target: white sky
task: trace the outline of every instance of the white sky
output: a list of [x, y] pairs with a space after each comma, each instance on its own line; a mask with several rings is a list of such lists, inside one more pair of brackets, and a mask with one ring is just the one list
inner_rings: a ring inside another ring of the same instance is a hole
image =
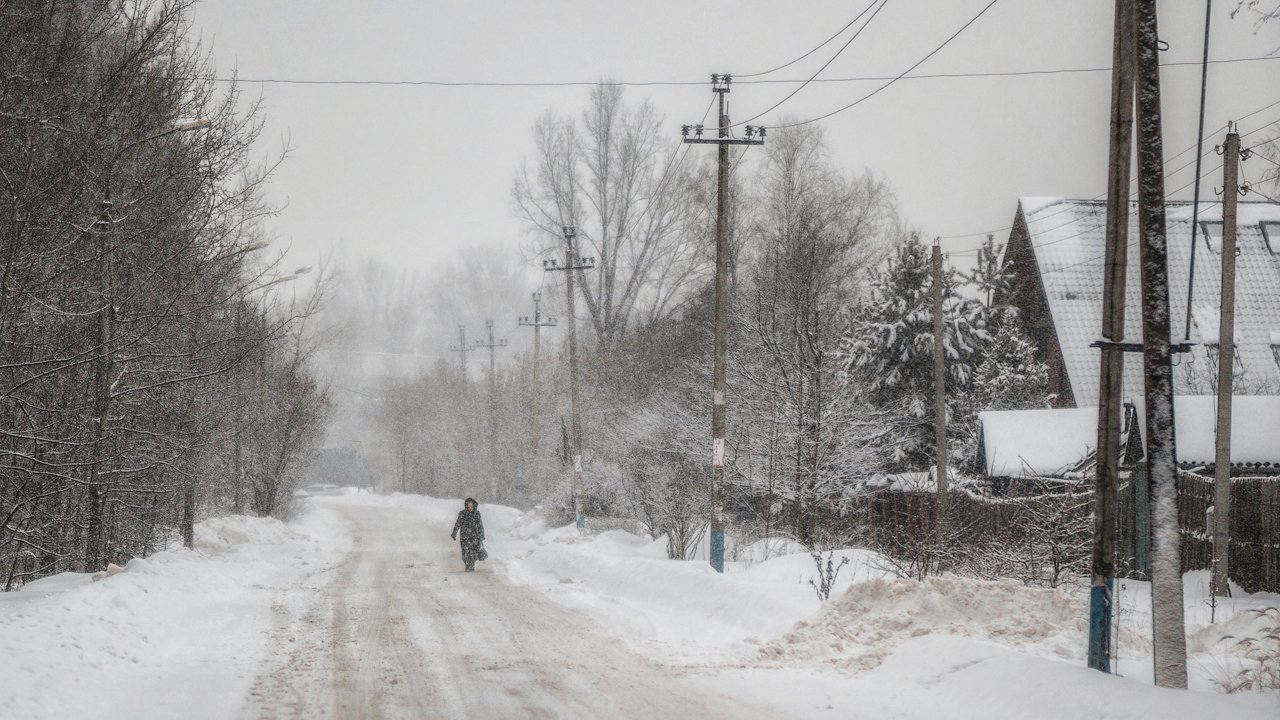
[[[869, 1], [829, 2], [547, 0], [540, 2], [447, 2], [415, 0], [205, 0], [197, 6], [194, 30], [211, 46], [220, 72], [244, 77], [316, 80], [589, 81], [604, 77], [629, 81], [704, 81], [712, 72], [753, 73], [781, 64], [812, 48], [850, 20]], [[517, 251], [521, 228], [510, 211], [509, 194], [514, 170], [532, 148], [532, 124], [548, 108], [575, 114], [585, 105], [587, 88], [456, 88], [247, 84], [248, 95], [262, 94], [266, 108], [264, 155], [287, 137], [294, 151], [271, 186], [272, 198], [289, 204], [273, 228], [303, 264], [343, 243], [346, 255], [383, 257], [405, 270], [450, 261], [459, 247], [493, 245]], [[1105, 189], [1108, 72], [1009, 78], [927, 79], [897, 83], [864, 104], [822, 122], [837, 161], [851, 169], [869, 168], [895, 186], [905, 218], [928, 235], [960, 235], [1008, 226], [1017, 197], [1027, 195], [1095, 197]], [[916, 73], [1103, 67], [1110, 66], [1112, 0], [1003, 0]], [[897, 75], [926, 54], [981, 9], [988, 0], [892, 0], [878, 18], [820, 77]], [[1280, 99], [1280, 59], [1211, 66], [1207, 130]], [[1166, 149], [1169, 156], [1194, 143], [1200, 68], [1188, 66], [1164, 70]], [[1261, 56], [1280, 49], [1280, 22], [1256, 34], [1250, 20], [1228, 18], [1235, 0], [1217, 0], [1211, 56], [1218, 59]], [[1205, 4], [1197, 0], [1160, 2], [1165, 61], [1199, 61]], [[674, 145], [681, 123], [698, 121], [711, 98], [708, 85], [631, 87], [630, 99], [651, 98], [666, 115]], [[781, 114], [802, 117], [840, 108], [881, 83], [814, 83], [761, 123], [772, 124]], [[742, 121], [784, 96], [795, 85], [738, 83], [730, 96], [732, 119]], [[806, 79], [839, 48], [840, 41], [772, 77]], [[1279, 105], [1242, 123], [1242, 133], [1280, 119]], [[981, 235], [946, 243], [952, 253], [972, 248]], [[1168, 181], [1171, 191], [1193, 178], [1188, 169]], [[1203, 197], [1212, 198], [1215, 180], [1204, 183]]]

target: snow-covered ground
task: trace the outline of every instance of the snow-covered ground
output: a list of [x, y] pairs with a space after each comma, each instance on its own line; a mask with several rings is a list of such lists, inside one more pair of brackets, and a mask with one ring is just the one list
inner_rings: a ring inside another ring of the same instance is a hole
[[[755, 547], [753, 563], [731, 563], [721, 577], [703, 563], [667, 561], [663, 544], [616, 530], [582, 538], [573, 528], [546, 528], [536, 516], [501, 507], [483, 507], [492, 558], [476, 577], [454, 575], [447, 535], [460, 502], [411, 496], [350, 495], [312, 499], [294, 523], [239, 517], [210, 520], [199, 525], [197, 551], [164, 551], [99, 581], [73, 573], [40, 581], [0, 598], [0, 718], [308, 717], [305, 697], [287, 709], [275, 707], [284, 691], [310, 693], [335, 669], [312, 656], [334, 643], [317, 643], [319, 607], [342, 617], [353, 602], [351, 625], [378, 620], [398, 643], [418, 643], [416, 663], [430, 663], [428, 624], [451, 619], [412, 616], [466, 605], [470, 593], [503, 593], [506, 630], [522, 622], [520, 606], [544, 597], [617, 642], [616, 656], [637, 678], [628, 701], [667, 682], [743, 703], [768, 717], [1025, 718], [1280, 718], [1280, 695], [1218, 693], [1213, 684], [1246, 667], [1235, 639], [1259, 633], [1263, 623], [1250, 611], [1280, 605], [1280, 595], [1242, 595], [1216, 607], [1218, 623], [1210, 625], [1202, 572], [1187, 574], [1187, 611], [1192, 693], [1152, 688], [1149, 652], [1149, 586], [1127, 580], [1121, 588], [1120, 676], [1103, 675], [1083, 668], [1085, 602], [1071, 593], [946, 577], [917, 582], [885, 577], [873, 553], [852, 550], [829, 602], [819, 602], [809, 582], [817, 573], [804, 552], [772, 557]], [[555, 661], [538, 644], [573, 652], [610, 652], [605, 642], [567, 642], [535, 627], [520, 638], [539, 663]], [[348, 676], [354, 692], [383, 681], [414, 685], [406, 675], [410, 652], [378, 656], [384, 672]], [[430, 602], [409, 603], [392, 582], [451, 585]], [[465, 697], [437, 706], [437, 716], [468, 715]], [[529, 614], [548, 628], [565, 622], [548, 609]], [[382, 516], [397, 534], [366, 541]], [[374, 612], [390, 597], [408, 618]], [[328, 713], [358, 717], [367, 713], [338, 702]], [[390, 557], [394, 560], [357, 567], [352, 558]], [[557, 696], [546, 688], [529, 702], [551, 703]], [[352, 584], [372, 587], [367, 596], [352, 594]], [[391, 699], [377, 713], [398, 716]], [[588, 711], [565, 707], [561, 716], [576, 717]], [[466, 661], [476, 650], [466, 648], [452, 662]], [[521, 664], [500, 668], [518, 679]], [[393, 630], [405, 618], [412, 633]], [[403, 689], [387, 696], [407, 702]], [[420, 541], [424, 558], [413, 562]]]

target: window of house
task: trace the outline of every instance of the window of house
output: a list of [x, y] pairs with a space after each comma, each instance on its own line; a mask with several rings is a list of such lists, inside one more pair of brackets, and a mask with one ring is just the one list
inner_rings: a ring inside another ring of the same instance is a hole
[[1271, 253], [1276, 254], [1280, 254], [1280, 221], [1265, 221], [1260, 223], [1261, 228], [1268, 247]]
[[1219, 221], [1200, 221], [1201, 232], [1207, 247], [1214, 253], [1221, 253], [1223, 228], [1223, 223]]

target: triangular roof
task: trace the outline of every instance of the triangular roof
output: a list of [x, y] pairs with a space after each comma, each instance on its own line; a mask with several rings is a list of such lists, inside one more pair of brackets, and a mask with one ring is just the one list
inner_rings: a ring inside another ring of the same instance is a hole
[[[1024, 225], [1077, 407], [1089, 407], [1097, 404], [1100, 351], [1089, 345], [1100, 338], [1106, 204], [1101, 201], [1054, 198], [1021, 198], [1014, 232]], [[1236, 346], [1239, 366], [1234, 394], [1280, 394], [1280, 202], [1239, 202], [1237, 228]], [[1180, 394], [1212, 394], [1215, 384], [1216, 353], [1212, 359], [1202, 343], [1216, 341], [1221, 269], [1219, 252], [1206, 246], [1203, 228], [1221, 222], [1222, 204], [1201, 202], [1199, 217], [1202, 229], [1198, 230], [1190, 339], [1197, 344], [1190, 355], [1175, 355], [1175, 389]], [[1184, 338], [1190, 260], [1192, 203], [1170, 202], [1166, 210], [1173, 333], [1175, 342]], [[1141, 343], [1140, 266], [1136, 204], [1130, 205], [1124, 341]], [[1125, 353], [1124, 392], [1129, 398], [1143, 393], [1140, 353]]]

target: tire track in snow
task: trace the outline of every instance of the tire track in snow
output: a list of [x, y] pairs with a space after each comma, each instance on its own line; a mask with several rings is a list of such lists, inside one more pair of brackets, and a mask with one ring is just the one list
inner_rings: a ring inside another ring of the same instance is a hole
[[429, 717], [616, 718], [647, 717], [752, 718], [760, 714], [727, 698], [708, 698], [704, 688], [687, 685], [676, 670], [661, 667], [632, 654], [579, 617], [528, 589], [507, 584], [491, 560], [474, 573], [463, 573], [455, 545], [447, 541], [447, 526], [430, 526], [409, 510], [332, 503], [317, 511], [338, 513], [352, 526], [353, 550], [325, 587], [286, 590], [278, 605], [284, 612], [270, 638], [276, 654], [262, 669], [246, 710], [247, 718], [414, 718]]

